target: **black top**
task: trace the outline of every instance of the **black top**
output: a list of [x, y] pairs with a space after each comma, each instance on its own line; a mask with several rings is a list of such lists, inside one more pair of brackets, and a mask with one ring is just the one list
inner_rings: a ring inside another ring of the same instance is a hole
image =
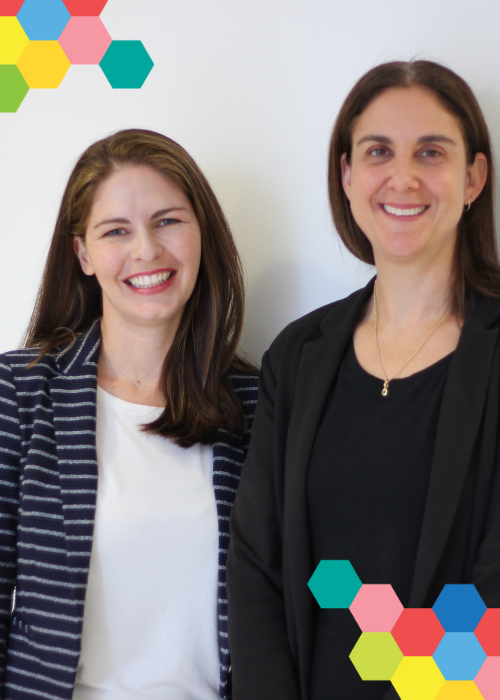
[[[391, 583], [405, 608], [408, 604], [430, 473], [439, 411], [451, 355], [424, 370], [404, 379], [395, 379], [390, 382], [388, 396], [382, 397], [383, 381], [369, 374], [360, 367], [351, 342], [339, 368], [312, 451], [307, 480], [307, 500], [310, 526], [313, 569], [321, 559], [349, 559], [363, 583]], [[348, 657], [361, 632], [349, 610], [317, 609], [314, 637], [311, 683], [311, 700], [380, 700], [391, 685], [387, 682], [362, 681]]]

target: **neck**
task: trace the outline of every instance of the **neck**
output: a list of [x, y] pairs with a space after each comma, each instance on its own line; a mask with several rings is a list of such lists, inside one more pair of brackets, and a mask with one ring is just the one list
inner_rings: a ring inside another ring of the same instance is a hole
[[175, 331], [156, 327], [140, 326], [132, 326], [115, 319], [111, 319], [104, 314], [101, 324], [101, 347], [109, 361], [122, 373], [131, 380], [135, 381], [139, 379], [141, 384], [153, 391], [157, 391], [160, 381], [161, 370], [166, 356], [174, 338]]
[[389, 325], [395, 328], [401, 328], [439, 318], [450, 311], [453, 302], [452, 275], [451, 261], [449, 265], [421, 267], [396, 265], [383, 262], [377, 265], [377, 299], [380, 321], [385, 325]]

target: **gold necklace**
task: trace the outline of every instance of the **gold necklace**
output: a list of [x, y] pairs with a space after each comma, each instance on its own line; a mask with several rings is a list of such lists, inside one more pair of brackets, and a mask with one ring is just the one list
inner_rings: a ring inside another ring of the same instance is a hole
[[377, 352], [379, 361], [384, 379], [384, 382], [382, 392], [382, 396], [387, 396], [389, 391], [389, 384], [410, 362], [418, 353], [440, 326], [450, 317], [452, 312], [450, 311], [445, 315], [427, 336], [410, 357], [392, 376], [388, 378], [385, 372], [382, 361], [380, 351], [378, 339], [377, 307], [376, 296], [376, 288], [377, 280], [375, 280], [374, 287], [373, 305], [374, 327]]
[[150, 390], [128, 378], [128, 377], [116, 368], [106, 356], [103, 349], [101, 349], [101, 354], [105, 362], [118, 374], [124, 378], [130, 383], [150, 394], [155, 396], [161, 400], [163, 397], [155, 392]]

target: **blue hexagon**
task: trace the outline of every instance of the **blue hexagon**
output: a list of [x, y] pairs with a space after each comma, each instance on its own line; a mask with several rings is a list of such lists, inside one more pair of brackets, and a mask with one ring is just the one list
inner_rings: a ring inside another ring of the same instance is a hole
[[136, 88], [141, 88], [143, 84], [150, 72], [154, 64], [147, 51], [141, 41], [112, 41], [100, 63], [101, 68], [112, 87], [125, 89]]
[[349, 608], [361, 587], [361, 582], [349, 560], [321, 560], [315, 570], [308, 583], [308, 586], [316, 599], [321, 608]]
[[70, 18], [70, 14], [64, 4], [62, 0], [25, 0], [17, 16], [19, 21], [30, 40], [58, 40]]
[[474, 680], [482, 665], [487, 657], [485, 653], [474, 634], [470, 632], [446, 632], [432, 657], [446, 680], [454, 680], [459, 681]]
[[432, 608], [446, 632], [473, 632], [486, 610], [486, 606], [473, 584], [446, 584]]

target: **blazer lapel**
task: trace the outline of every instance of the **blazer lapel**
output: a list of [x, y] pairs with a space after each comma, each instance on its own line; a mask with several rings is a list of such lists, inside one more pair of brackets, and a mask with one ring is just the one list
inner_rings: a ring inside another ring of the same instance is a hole
[[475, 297], [469, 307], [458, 345], [451, 363], [442, 401], [437, 430], [431, 473], [410, 597], [410, 607], [421, 607], [427, 603], [426, 598], [446, 544], [458, 506], [475, 443], [480, 427], [491, 374], [491, 367], [498, 339], [499, 328], [488, 329], [487, 325], [498, 315], [497, 307], [484, 298]]
[[96, 416], [97, 366], [100, 324], [97, 320], [88, 332], [79, 337], [73, 347], [57, 358], [59, 373], [48, 382], [52, 400], [57, 459], [59, 468], [65, 535], [70, 567], [78, 570], [76, 577], [79, 583], [86, 580], [85, 570], [89, 567], [93, 532], [97, 489]]
[[293, 619], [306, 621], [296, 632], [298, 643], [297, 655], [301, 672], [303, 697], [307, 699], [309, 692], [310, 654], [312, 639], [312, 597], [306, 583], [312, 574], [309, 544], [309, 528], [306, 495], [306, 480], [310, 456], [322, 414], [340, 363], [351, 337], [356, 321], [373, 289], [373, 280], [361, 292], [335, 305], [321, 325], [322, 336], [305, 344], [298, 368], [293, 407], [289, 425], [285, 463], [288, 469], [285, 476], [284, 513], [284, 567], [288, 569], [294, 612]]

